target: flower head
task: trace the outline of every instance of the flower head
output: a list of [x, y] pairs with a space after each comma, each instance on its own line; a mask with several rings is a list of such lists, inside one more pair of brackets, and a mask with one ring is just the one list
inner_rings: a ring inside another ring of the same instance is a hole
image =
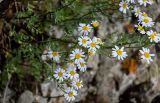
[[97, 51], [95, 50], [100, 48], [99, 43], [100, 45], [100, 43], [96, 37], [93, 37], [93, 39], [89, 41], [88, 46], [89, 50]]
[[83, 23], [80, 23], [78, 29], [78, 31], [84, 34], [84, 35], [88, 35], [89, 31], [90, 33], [92, 28], [88, 23], [88, 25]]
[[70, 59], [75, 61], [75, 64], [77, 64], [81, 62], [81, 61], [85, 61], [83, 59], [85, 56], [83, 51], [79, 49], [75, 49], [75, 51], [74, 49], [70, 55]]
[[136, 26], [138, 30], [141, 34], [145, 34], [146, 33], [144, 27], [140, 25], [135, 25], [135, 28]]
[[154, 25], [154, 21], [153, 23], [152, 18], [148, 17], [143, 17], [142, 20], [138, 20], [141, 21], [142, 26], [147, 27], [152, 27]]
[[86, 71], [87, 67], [85, 62], [83, 61], [82, 61], [78, 64], [77, 65], [78, 69], [81, 69], [79, 70], [83, 72]]
[[62, 80], [66, 79], [66, 75], [65, 70], [61, 68], [57, 68], [54, 72], [55, 73], [54, 76], [57, 80], [64, 81]]
[[142, 50], [140, 50], [140, 52], [142, 55], [141, 54], [141, 59], [142, 59], [146, 61], [147, 61], [148, 64], [153, 61], [151, 57], [156, 55], [152, 54], [150, 54], [150, 50], [147, 48], [142, 48]]
[[142, 22], [143, 19], [149, 17], [147, 13], [146, 12], [140, 13], [138, 20], [139, 18], [139, 20], [137, 21]]
[[67, 87], [65, 91], [65, 92], [64, 96], [66, 100], [70, 101], [74, 101], [75, 100], [75, 96], [77, 96], [77, 91], [70, 87]]
[[89, 43], [90, 38], [86, 36], [82, 36], [78, 38], [78, 42], [79, 40], [78, 44], [84, 47], [87, 47], [88, 45], [88, 41]]
[[123, 1], [121, 2], [120, 2], [119, 6], [120, 6], [119, 10], [124, 13], [126, 13], [126, 10], [129, 9], [128, 4], [128, 3]]
[[88, 56], [91, 57], [94, 55], [95, 55], [96, 52], [93, 50], [88, 50]]
[[92, 23], [91, 23], [93, 27], [98, 27], [99, 26], [99, 22], [97, 21], [92, 21]]
[[66, 74], [67, 77], [71, 79], [75, 79], [79, 78], [79, 74], [77, 74], [76, 69], [77, 68], [68, 68]]
[[141, 22], [142, 26], [147, 27], [152, 27], [154, 24], [153, 19], [152, 21], [152, 17], [151, 19], [147, 14], [148, 13], [143, 12], [143, 14], [142, 12], [140, 16], [139, 14], [139, 20], [138, 20], [140, 24]]
[[117, 47], [116, 45], [115, 48], [112, 48], [112, 55], [113, 57], [117, 57], [119, 61], [120, 60], [124, 60], [122, 59], [126, 58], [127, 55], [125, 51], [124, 53], [124, 47], [123, 47], [119, 49], [118, 45]]
[[142, 16], [140, 15], [142, 14], [141, 11], [139, 7], [134, 7], [134, 10], [133, 10], [135, 14], [136, 17]]
[[60, 57], [59, 52], [55, 51], [49, 51], [48, 53], [48, 57], [53, 60], [57, 62], [59, 61]]
[[147, 0], [138, 0], [138, 2], [140, 5], [144, 5], [146, 8], [147, 4], [149, 4], [149, 1]]
[[75, 90], [76, 88], [77, 90], [83, 87], [82, 82], [81, 80], [77, 79], [76, 79], [74, 80], [73, 80], [72, 84], [74, 88], [75, 86]]
[[149, 35], [150, 42], [154, 42], [153, 41], [157, 43], [160, 41], [160, 34], [157, 34], [157, 32], [153, 32], [152, 30], [148, 31], [147, 32], [148, 37]]

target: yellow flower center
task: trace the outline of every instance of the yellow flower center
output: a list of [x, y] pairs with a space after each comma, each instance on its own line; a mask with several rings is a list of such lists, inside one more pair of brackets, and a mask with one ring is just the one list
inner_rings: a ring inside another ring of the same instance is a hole
[[93, 56], [94, 55], [93, 51], [89, 51], [88, 54], [89, 56]]
[[150, 36], [151, 39], [154, 39], [157, 33], [155, 32], [153, 32]]
[[143, 2], [146, 2], [148, 0], [143, 0]]
[[144, 12], [143, 11], [142, 16], [147, 17], [149, 16]]
[[140, 14], [140, 9], [138, 7], [137, 12], [137, 14]]
[[149, 19], [145, 18], [143, 21], [143, 22], [148, 23], [149, 23]]
[[80, 53], [76, 53], [78, 54], [75, 54], [75, 59], [80, 59], [81, 58], [81, 54]]
[[58, 72], [58, 76], [61, 77], [63, 76], [63, 72]]
[[117, 55], [122, 55], [123, 51], [122, 53], [122, 49], [121, 51], [120, 49], [116, 51]]
[[127, 4], [125, 3], [124, 2], [122, 6], [125, 10], [127, 8]]
[[89, 28], [87, 26], [83, 26], [82, 29], [83, 30], [87, 31]]
[[82, 43], [85, 44], [87, 43], [87, 40], [86, 39], [82, 39]]
[[76, 84], [78, 87], [81, 86], [81, 82], [76, 82]]
[[144, 52], [144, 56], [147, 58], [150, 58], [150, 54], [148, 52]]
[[98, 27], [99, 26], [99, 22], [95, 21], [93, 22], [92, 23], [93, 27]]
[[89, 45], [92, 45], [90, 46], [95, 48], [96, 47], [96, 43], [94, 42], [93, 42]]
[[58, 52], [52, 52], [53, 57], [54, 56], [58, 56]]
[[139, 25], [138, 28], [140, 31], [144, 31], [144, 28], [143, 27]]
[[69, 93], [68, 91], [68, 96], [70, 97], [74, 96], [74, 94], [71, 90]]
[[84, 67], [86, 65], [84, 64], [86, 63], [82, 62], [80, 63], [81, 67]]
[[77, 73], [73, 70], [71, 72], [70, 70], [70, 75], [73, 76]]

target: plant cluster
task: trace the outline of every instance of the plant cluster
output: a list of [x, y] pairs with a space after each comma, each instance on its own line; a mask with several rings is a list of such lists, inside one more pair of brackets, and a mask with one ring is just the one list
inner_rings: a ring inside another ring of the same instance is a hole
[[62, 61], [63, 63], [63, 57], [61, 62], [61, 59], [60, 51], [54, 51], [49, 48], [47, 52], [46, 50], [46, 54], [41, 55], [46, 57], [42, 57], [51, 60], [51, 63], [55, 62], [57, 65], [57, 69], [53, 69], [54, 67], [51, 68], [54, 70], [54, 77], [57, 81], [60, 86], [59, 86], [63, 91], [64, 89], [64, 96], [68, 101], [75, 100], [75, 96], [79, 95], [77, 91], [83, 87], [83, 84], [81, 78], [80, 80], [79, 72], [85, 72], [87, 68], [87, 65], [86, 65], [88, 58], [89, 58], [94, 55], [95, 55], [96, 52], [100, 47], [103, 43], [101, 39], [95, 36], [91, 37], [92, 36], [90, 32], [94, 29], [92, 28], [96, 28], [99, 26], [99, 22], [98, 21], [94, 21], [90, 24], [88, 24], [80, 23], [78, 29], [79, 33], [79, 37], [77, 38], [77, 42], [79, 46], [79, 48], [72, 48], [72, 50], [68, 57], [68, 58], [65, 59], [66, 65], [62, 65], [64, 66], [62, 68], [60, 65]]
[[[136, 0], [138, 1], [132, 0], [122, 0], [122, 2], [120, 2], [119, 6], [120, 6], [119, 10], [124, 13], [128, 12], [127, 11], [127, 10], [131, 10], [137, 18], [138, 24], [136, 25], [135, 26], [141, 34], [146, 34], [150, 40], [150, 42], [153, 42], [158, 43], [160, 40], [160, 34], [155, 31], [152, 30], [152, 28], [154, 25], [154, 23], [151, 17], [148, 16], [146, 12], [141, 12], [140, 6], [144, 6], [146, 7], [147, 5], [151, 5], [153, 4], [153, 0]], [[146, 61], [147, 61], [148, 65], [151, 61], [153, 61], [151, 57], [156, 55], [152, 54], [150, 54], [150, 50], [148, 48], [144, 48], [143, 46], [142, 50], [140, 50], [141, 55], [142, 53], [141, 58]], [[125, 58], [127, 54], [123, 51], [124, 47], [123, 46], [120, 50], [117, 46], [114, 47], [117, 49], [113, 49], [113, 52], [112, 53], [114, 57], [118, 57], [119, 60], [123, 60], [123, 58]]]

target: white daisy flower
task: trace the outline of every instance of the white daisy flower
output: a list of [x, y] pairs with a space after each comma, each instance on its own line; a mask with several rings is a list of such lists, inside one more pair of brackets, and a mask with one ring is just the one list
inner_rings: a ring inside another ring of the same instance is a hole
[[119, 61], [120, 60], [124, 60], [124, 57], [125, 59], [127, 55], [125, 51], [124, 52], [124, 48], [123, 46], [120, 50], [118, 46], [115, 46], [115, 48], [112, 48], [112, 55], [113, 57], [117, 57]]
[[135, 3], [135, 1], [133, 0], [127, 0], [128, 3]]
[[68, 68], [66, 74], [67, 77], [71, 79], [75, 79], [79, 78], [79, 74], [77, 74], [76, 69], [77, 68]]
[[96, 51], [92, 50], [88, 50], [88, 56], [91, 57], [94, 55], [95, 55]]
[[154, 25], [154, 21], [153, 23], [152, 18], [148, 17], [144, 17], [141, 22], [142, 26], [147, 27], [152, 27]]
[[70, 87], [67, 87], [65, 91], [65, 92], [64, 96], [66, 100], [70, 102], [70, 101], [74, 101], [75, 100], [75, 96], [77, 96], [77, 91]]
[[146, 17], [148, 17], [148, 14], [144, 12], [142, 13], [140, 13], [139, 18], [139, 22], [140, 22]]
[[146, 12], [140, 13], [138, 20], [139, 19], [138, 21], [141, 22], [143, 22], [141, 21], [145, 18], [148, 18], [149, 17], [147, 13]]
[[82, 81], [78, 79], [74, 79], [76, 80], [73, 80], [72, 84], [75, 89], [77, 90], [82, 88], [83, 87], [82, 82]]
[[154, 42], [153, 41], [157, 43], [160, 41], [160, 34], [157, 34], [157, 32], [153, 32], [152, 30], [148, 31], [147, 32], [148, 37], [149, 35], [150, 42]]
[[82, 36], [78, 38], [78, 42], [79, 40], [78, 44], [84, 47], [87, 47], [88, 46], [88, 42], [90, 39], [90, 38], [86, 36]]
[[98, 27], [99, 26], [99, 22], [97, 21], [92, 21], [92, 23], [91, 23], [93, 27]]
[[82, 61], [78, 64], [77, 65], [78, 69], [80, 69], [80, 71], [85, 72], [87, 68], [85, 61]]
[[141, 55], [141, 59], [145, 60], [145, 62], [146, 60], [148, 64], [153, 61], [151, 57], [156, 55], [154, 54], [150, 54], [150, 50], [148, 48], [144, 48], [144, 46], [141, 51], [140, 49], [140, 53], [143, 55]]
[[85, 61], [83, 59], [85, 56], [83, 51], [79, 49], [75, 49], [75, 51], [74, 49], [70, 55], [70, 59], [73, 60], [75, 60], [75, 64], [77, 64], [81, 62], [81, 61]]
[[48, 57], [53, 60], [57, 62], [61, 59], [60, 58], [59, 52], [51, 51], [48, 52]]
[[120, 6], [119, 10], [124, 13], [126, 13], [126, 10], [129, 9], [128, 4], [128, 3], [123, 1], [121, 2], [120, 2], [119, 6]]
[[84, 34], [84, 35], [88, 35], [89, 31], [90, 33], [92, 28], [88, 23], [88, 25], [83, 23], [80, 23], [78, 29], [78, 31]]
[[57, 68], [54, 72], [55, 73], [54, 76], [57, 80], [64, 81], [62, 80], [66, 79], [66, 75], [65, 70], [61, 68]]
[[133, 11], [134, 11], [136, 17], [142, 16], [140, 15], [142, 14], [140, 8], [135, 6]]
[[99, 43], [98, 41], [97, 43], [97, 38], [95, 37], [93, 37], [93, 39], [89, 41], [88, 46], [89, 50], [92, 50], [97, 51], [95, 50], [100, 48]]
[[139, 25], [135, 25], [135, 26], [137, 29], [141, 34], [145, 34], [146, 33], [143, 26]]
[[138, 0], [138, 2], [140, 5], [144, 5], [146, 8], [147, 4], [148, 2], [149, 4], [148, 0]]

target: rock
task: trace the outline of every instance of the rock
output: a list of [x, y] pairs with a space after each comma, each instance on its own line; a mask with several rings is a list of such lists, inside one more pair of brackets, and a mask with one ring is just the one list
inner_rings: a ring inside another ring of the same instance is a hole
[[[14, 101], [12, 99], [12, 98], [15, 94], [16, 93], [12, 90], [8, 88], [7, 87], [5, 98], [5, 103], [10, 103], [10, 101]], [[0, 103], [3, 103], [4, 96], [3, 98], [3, 95], [0, 101], [2, 101]], [[13, 103], [15, 102], [11, 102]]]
[[59, 97], [57, 98], [53, 98], [47, 103], [66, 103], [68, 102], [64, 101], [64, 97]]
[[48, 82], [44, 82], [46, 83], [42, 83], [41, 86], [42, 96], [46, 97], [48, 94], [49, 87], [50, 83]]
[[116, 83], [121, 84], [118, 82], [122, 81], [121, 79], [123, 75], [121, 73], [120, 68], [120, 64], [118, 63], [114, 60], [110, 58], [104, 57], [103, 58], [102, 56], [100, 64], [101, 62], [101, 64], [98, 71], [97, 72], [96, 79], [97, 95], [97, 101], [95, 102], [102, 103], [116, 103], [117, 101], [117, 97], [118, 95], [116, 93]]
[[27, 90], [28, 91], [23, 92], [19, 98], [18, 101], [18, 103], [33, 103], [34, 99], [33, 93]]
[[47, 98], [44, 98], [40, 96], [35, 96], [35, 100], [39, 103], [47, 103]]
[[42, 95], [45, 97], [47, 96], [54, 97], [63, 95], [63, 93], [59, 88], [58, 90], [57, 85], [55, 81], [53, 80], [54, 81], [46, 82], [42, 83], [41, 86]]
[[97, 55], [96, 53], [95, 55], [89, 58], [87, 63], [87, 67], [92, 68], [93, 68], [94, 71], [98, 69], [99, 57], [98, 53]]
[[50, 96], [53, 97], [62, 96], [63, 94], [63, 93], [58, 87], [57, 89], [57, 85], [55, 81], [53, 81], [50, 83], [49, 90], [51, 91]]

